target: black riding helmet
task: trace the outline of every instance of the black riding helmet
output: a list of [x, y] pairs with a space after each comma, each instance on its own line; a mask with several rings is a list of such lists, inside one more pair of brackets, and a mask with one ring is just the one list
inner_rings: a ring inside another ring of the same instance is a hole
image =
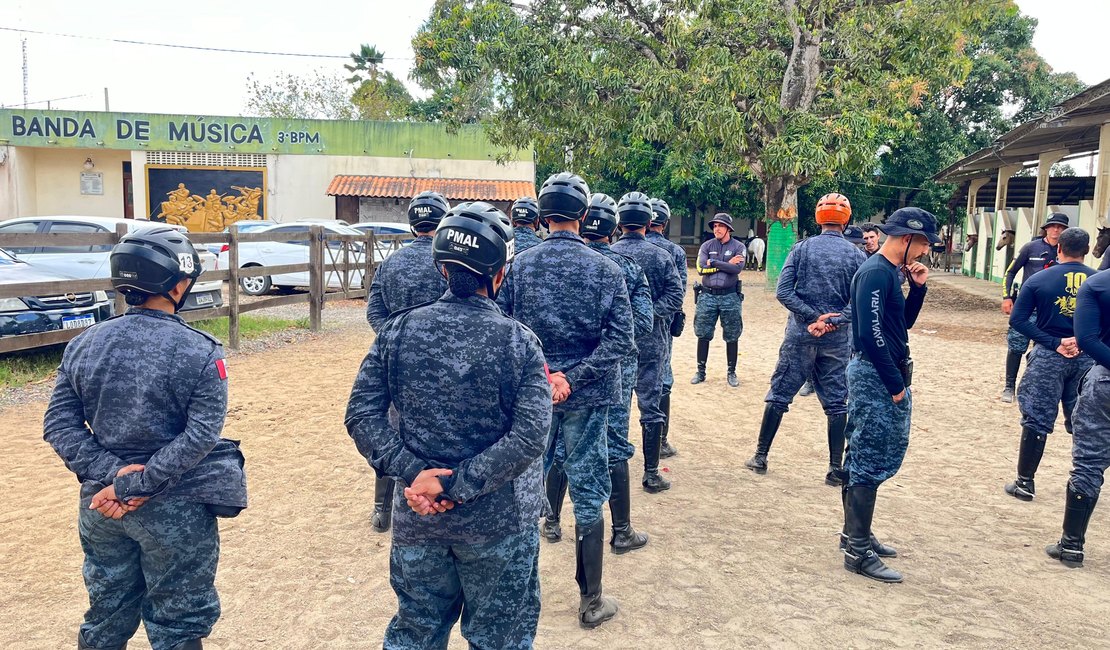
[[657, 198], [651, 198], [650, 203], [653, 214], [651, 221], [651, 226], [665, 226], [671, 217], [671, 211], [668, 204], [664, 200]]
[[[110, 254], [111, 281], [114, 288], [125, 296], [127, 303], [131, 305], [140, 305], [150, 296], [161, 295], [173, 302], [176, 311], [180, 310], [202, 270], [200, 256], [185, 234], [167, 226], [159, 226], [126, 235], [113, 248]], [[169, 293], [183, 278], [192, 280], [179, 301], [174, 301]]]
[[517, 199], [513, 204], [511, 208], [511, 219], [513, 224], [528, 225], [538, 226], [540, 217], [540, 211], [538, 203], [534, 198], [526, 196]]
[[424, 191], [413, 198], [408, 207], [407, 214], [411, 230], [414, 234], [418, 231], [434, 230], [440, 221], [450, 209], [450, 205], [443, 195], [434, 191]]
[[591, 196], [587, 213], [580, 230], [582, 236], [588, 238], [603, 238], [611, 236], [618, 225], [616, 201], [608, 195], [601, 193], [596, 193]]
[[617, 213], [620, 226], [635, 226], [646, 228], [652, 222], [653, 214], [650, 199], [647, 195], [640, 192], [633, 191], [622, 196], [617, 205]]
[[501, 210], [485, 202], [467, 202], [456, 205], [441, 221], [433, 238], [433, 259], [437, 265], [455, 264], [470, 270], [484, 279], [488, 294], [491, 299], [496, 296], [493, 286], [493, 278], [514, 256], [514, 236], [510, 220]]
[[585, 181], [577, 175], [567, 172], [551, 175], [543, 184], [539, 193], [538, 203], [541, 217], [546, 220], [563, 221], [578, 221], [584, 216], [589, 204], [590, 191]]

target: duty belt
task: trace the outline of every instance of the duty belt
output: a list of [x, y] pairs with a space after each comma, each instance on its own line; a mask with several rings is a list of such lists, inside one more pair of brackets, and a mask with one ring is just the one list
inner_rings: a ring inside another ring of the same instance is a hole
[[726, 288], [715, 288], [707, 287], [703, 286], [702, 290], [706, 293], [712, 295], [724, 295], [735, 294], [737, 291], [735, 286]]

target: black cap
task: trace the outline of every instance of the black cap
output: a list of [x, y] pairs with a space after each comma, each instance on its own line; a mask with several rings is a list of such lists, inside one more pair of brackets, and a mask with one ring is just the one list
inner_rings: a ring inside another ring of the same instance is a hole
[[853, 225], [849, 225], [844, 228], [843, 237], [850, 242], [854, 244], [859, 244], [863, 243], [863, 238], [864, 232], [859, 226]]
[[[199, 255], [189, 239], [183, 233], [168, 226], [158, 226], [126, 235], [112, 249], [109, 259], [112, 286], [126, 297], [128, 304], [139, 305], [149, 296], [161, 295], [169, 299], [169, 292], [183, 279], [196, 280], [203, 271]], [[188, 289], [175, 306], [179, 310], [192, 288], [191, 284]]]
[[713, 218], [708, 222], [711, 228], [713, 223], [719, 223], [727, 227], [730, 232], [734, 232], [732, 216], [727, 213], [716, 213]]
[[424, 191], [414, 197], [409, 204], [407, 211], [410, 228], [414, 231], [434, 230], [444, 215], [450, 210], [450, 206], [445, 197], [437, 191]]
[[583, 217], [589, 204], [590, 191], [587, 184], [580, 176], [567, 172], [562, 172], [550, 176], [543, 184], [539, 193], [538, 202], [541, 217], [548, 220], [561, 221], [577, 221]]
[[918, 235], [925, 235], [931, 244], [937, 244], [943, 241], [939, 235], [936, 217], [932, 214], [922, 209], [914, 207], [908, 207], [900, 209], [889, 215], [884, 223], [877, 225], [878, 229], [889, 236]]
[[489, 281], [512, 259], [514, 252], [514, 237], [511, 224], [507, 216], [494, 206], [484, 202], [467, 202], [456, 205], [442, 219], [433, 238], [433, 259], [438, 264], [455, 264], [464, 267]]
[[1067, 215], [1059, 212], [1056, 212], [1051, 214], [1040, 228], [1043, 230], [1050, 225], [1061, 225], [1066, 228], [1070, 226], [1070, 221]]

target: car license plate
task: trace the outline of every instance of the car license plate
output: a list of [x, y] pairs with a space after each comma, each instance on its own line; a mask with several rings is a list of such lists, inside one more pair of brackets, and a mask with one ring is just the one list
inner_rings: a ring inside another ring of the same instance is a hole
[[73, 329], [78, 329], [88, 327], [95, 324], [95, 317], [91, 314], [86, 314], [86, 315], [63, 317], [62, 322], [62, 328], [66, 330]]
[[196, 302], [198, 305], [213, 304], [213, 295], [209, 294], [198, 294], [196, 297]]

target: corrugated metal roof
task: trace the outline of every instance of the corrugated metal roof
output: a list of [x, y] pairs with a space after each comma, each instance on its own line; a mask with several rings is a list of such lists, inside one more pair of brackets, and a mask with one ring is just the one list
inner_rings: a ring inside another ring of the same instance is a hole
[[535, 188], [531, 181], [453, 179], [435, 178], [415, 178], [368, 175], [336, 175], [325, 193], [334, 196], [353, 196], [383, 198], [409, 199], [423, 191], [438, 191], [451, 201], [512, 201], [524, 196], [536, 197]]

